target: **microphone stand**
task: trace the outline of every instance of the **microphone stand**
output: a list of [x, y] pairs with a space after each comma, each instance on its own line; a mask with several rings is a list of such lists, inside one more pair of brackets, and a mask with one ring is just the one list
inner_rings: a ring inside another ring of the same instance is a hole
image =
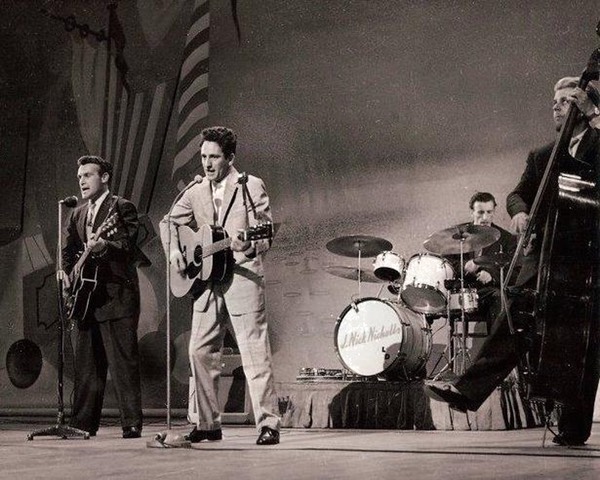
[[64, 378], [65, 336], [65, 317], [63, 293], [64, 282], [63, 277], [64, 273], [62, 269], [62, 228], [63, 204], [66, 201], [58, 201], [58, 234], [56, 264], [58, 307], [59, 312], [58, 321], [58, 335], [59, 339], [58, 344], [58, 403], [57, 424], [51, 427], [31, 432], [27, 435], [27, 440], [32, 440], [36, 436], [57, 436], [63, 439], [81, 437], [86, 440], [90, 438], [89, 432], [66, 425], [64, 419]]
[[180, 191], [172, 203], [167, 215], [167, 219], [168, 235], [166, 241], [166, 292], [166, 360], [166, 402], [167, 416], [166, 420], [167, 424], [167, 430], [171, 430], [171, 340], [171, 310], [170, 306], [171, 294], [171, 282], [170, 261], [171, 243], [172, 233], [171, 229], [172, 227], [171, 216], [174, 208], [185, 192], [193, 186], [202, 182], [202, 177], [198, 176], [193, 181]]

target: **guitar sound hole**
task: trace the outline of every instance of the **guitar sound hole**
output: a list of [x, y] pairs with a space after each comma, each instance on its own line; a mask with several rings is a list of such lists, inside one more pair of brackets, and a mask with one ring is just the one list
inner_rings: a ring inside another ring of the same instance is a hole
[[196, 264], [200, 264], [202, 261], [202, 252], [203, 254], [202, 246], [198, 245], [195, 247], [194, 254], [194, 263]]

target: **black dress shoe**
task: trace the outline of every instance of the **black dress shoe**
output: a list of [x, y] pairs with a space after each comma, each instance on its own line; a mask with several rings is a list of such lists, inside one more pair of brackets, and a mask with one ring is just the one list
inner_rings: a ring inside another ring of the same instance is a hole
[[129, 426], [131, 427], [123, 427], [123, 432], [122, 437], [125, 439], [140, 438], [141, 436], [141, 431], [142, 431], [141, 427]]
[[272, 429], [268, 427], [262, 427], [260, 434], [256, 442], [257, 445], [272, 445], [279, 444], [280, 440], [280, 435], [279, 431]]
[[449, 404], [450, 408], [465, 413], [469, 410], [476, 411], [477, 408], [471, 400], [462, 394], [451, 390], [452, 384], [445, 382], [431, 382], [424, 385], [424, 391], [427, 396], [435, 400], [447, 403]]
[[222, 440], [222, 429], [210, 430], [198, 430], [195, 426], [191, 433], [184, 436], [184, 439], [193, 443], [198, 443], [204, 440], [213, 441], [218, 441]]
[[585, 441], [580, 440], [569, 437], [563, 434], [559, 433], [553, 437], [552, 442], [560, 446], [585, 446]]

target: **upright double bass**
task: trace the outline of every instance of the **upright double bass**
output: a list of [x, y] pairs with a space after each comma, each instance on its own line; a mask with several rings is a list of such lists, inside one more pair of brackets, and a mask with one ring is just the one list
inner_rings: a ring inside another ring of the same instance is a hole
[[[571, 157], [568, 150], [570, 139], [581, 114], [575, 105], [571, 105], [567, 118], [561, 129], [554, 146], [529, 213], [530, 219], [507, 271], [505, 286], [509, 285], [519, 259], [535, 228], [542, 237], [535, 287], [528, 289], [505, 287], [505, 293], [509, 296], [527, 295], [533, 309], [527, 313], [534, 318], [534, 354], [524, 375], [530, 399], [566, 404], [582, 398], [585, 384], [586, 360], [590, 354], [595, 354], [596, 334], [600, 317], [599, 267], [600, 263], [600, 165], [595, 164], [600, 158], [596, 155], [595, 162], [589, 163]], [[600, 77], [600, 48], [591, 54], [587, 67], [581, 76], [578, 86], [585, 90], [590, 82]]]

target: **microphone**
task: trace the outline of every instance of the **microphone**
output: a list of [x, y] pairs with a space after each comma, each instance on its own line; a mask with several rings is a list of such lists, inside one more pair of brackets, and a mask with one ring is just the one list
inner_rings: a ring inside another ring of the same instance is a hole
[[63, 205], [69, 208], [72, 208], [76, 206], [78, 202], [78, 197], [76, 196], [69, 196], [59, 201], [58, 203]]
[[202, 182], [204, 178], [200, 175], [196, 175], [192, 183], [197, 184], [203, 183]]
[[198, 184], [202, 183], [202, 182], [204, 178], [200, 175], [196, 175], [193, 180], [182, 189], [179, 192], [172, 203], [171, 207], [168, 214], [166, 215], [170, 216], [173, 209], [175, 205], [187, 190], [188, 190], [195, 185]]
[[188, 190], [189, 189], [194, 185], [202, 183], [203, 179], [204, 178], [200, 175], [196, 175], [192, 181], [183, 188], [180, 192], [180, 194]]

